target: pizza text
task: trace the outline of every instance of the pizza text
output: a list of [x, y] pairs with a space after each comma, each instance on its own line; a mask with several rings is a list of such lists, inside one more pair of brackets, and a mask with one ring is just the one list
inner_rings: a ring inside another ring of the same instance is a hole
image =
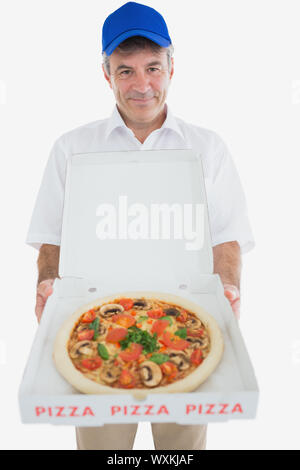
[[120, 413], [124, 415], [129, 415], [142, 416], [151, 415], [151, 416], [163, 414], [169, 414], [169, 412], [166, 406], [162, 405], [155, 409], [155, 405], [131, 405], [127, 406], [111, 406], [111, 414], [112, 416], [118, 413]]
[[187, 415], [192, 413], [196, 414], [217, 415], [215, 414], [221, 415], [239, 413], [243, 413], [243, 410], [241, 404], [237, 403], [233, 405], [226, 403], [220, 403], [216, 404], [201, 404], [197, 405], [193, 404], [187, 404], [185, 412]]
[[87, 407], [81, 408], [83, 407], [69, 406], [68, 407], [62, 406], [57, 406], [53, 407], [35, 407], [35, 413], [37, 417], [46, 415], [52, 417], [60, 417], [64, 418], [69, 417], [75, 417], [95, 416], [91, 408]]

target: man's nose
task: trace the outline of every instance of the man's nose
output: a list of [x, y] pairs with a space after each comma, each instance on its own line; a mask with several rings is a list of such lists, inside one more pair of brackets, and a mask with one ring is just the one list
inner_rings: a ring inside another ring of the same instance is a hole
[[143, 72], [138, 72], [140, 73], [136, 73], [134, 84], [134, 89], [139, 92], [144, 94], [145, 93], [151, 89], [150, 82], [150, 78]]

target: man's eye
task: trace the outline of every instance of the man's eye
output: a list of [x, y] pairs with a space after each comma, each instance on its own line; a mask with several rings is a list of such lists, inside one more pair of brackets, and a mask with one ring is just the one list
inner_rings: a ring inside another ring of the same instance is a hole
[[121, 75], [127, 75], [132, 72], [129, 70], [125, 70], [121, 72]]
[[152, 67], [147, 70], [154, 71], [159, 71], [159, 69], [157, 68]]

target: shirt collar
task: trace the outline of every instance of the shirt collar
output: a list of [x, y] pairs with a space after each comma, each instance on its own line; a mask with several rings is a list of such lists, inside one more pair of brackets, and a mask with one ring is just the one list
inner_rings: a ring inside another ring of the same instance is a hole
[[[113, 131], [117, 128], [124, 128], [131, 131], [126, 125], [118, 110], [117, 106], [116, 104], [108, 121], [105, 133], [105, 139], [107, 139]], [[169, 106], [165, 103], [166, 111], [167, 115], [165, 120], [160, 129], [169, 129], [172, 131], [177, 133], [184, 140], [184, 136], [179, 126], [175, 117], [171, 111]]]

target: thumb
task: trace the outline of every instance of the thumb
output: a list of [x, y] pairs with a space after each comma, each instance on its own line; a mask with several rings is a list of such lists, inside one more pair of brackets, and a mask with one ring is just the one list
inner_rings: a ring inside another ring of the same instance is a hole
[[54, 280], [49, 279], [49, 280], [42, 281], [38, 286], [37, 290], [37, 294], [39, 295], [46, 300], [53, 292], [53, 284]]
[[230, 303], [234, 300], [235, 296], [235, 295], [231, 290], [225, 289], [224, 291], [224, 295], [226, 296]]
[[230, 302], [232, 310], [238, 320], [240, 317], [240, 294], [239, 290], [235, 285], [225, 284], [224, 285], [224, 294]]
[[228, 284], [224, 284], [224, 294], [228, 299], [230, 302], [231, 303], [240, 297], [239, 289], [234, 285]]
[[53, 284], [54, 280], [50, 279], [48, 280], [43, 281], [38, 285], [37, 289], [36, 300], [35, 313], [39, 322], [43, 312], [47, 299], [53, 292]]

